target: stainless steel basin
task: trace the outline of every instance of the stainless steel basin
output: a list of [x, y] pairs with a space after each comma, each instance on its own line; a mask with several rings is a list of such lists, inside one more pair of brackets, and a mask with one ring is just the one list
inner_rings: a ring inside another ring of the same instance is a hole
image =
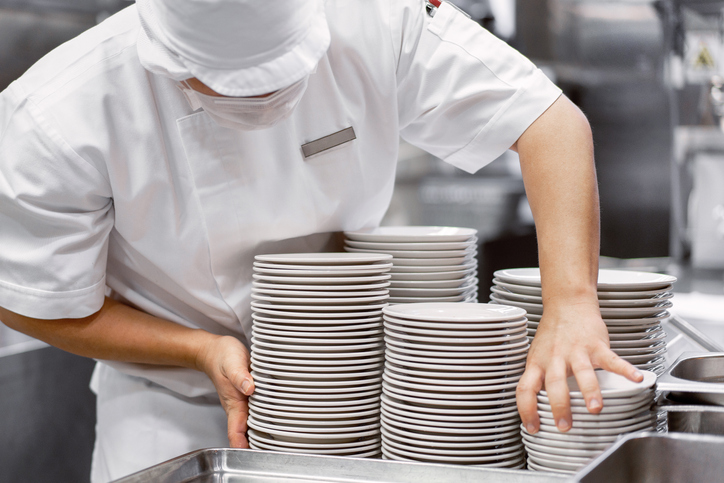
[[724, 406], [724, 353], [684, 353], [679, 358], [659, 379], [657, 383], [658, 389], [669, 393], [668, 398], [674, 401], [689, 403], [700, 403]]
[[666, 434], [656, 433], [634, 433], [622, 439], [593, 461], [576, 475], [575, 481], [585, 483], [611, 482], [622, 483], [680, 483], [684, 482], [717, 483], [724, 481], [724, 437], [720, 436], [673, 433]]
[[669, 432], [679, 432], [703, 434], [724, 435], [724, 407], [707, 405], [677, 405], [661, 406], [660, 409], [666, 412], [668, 428]]

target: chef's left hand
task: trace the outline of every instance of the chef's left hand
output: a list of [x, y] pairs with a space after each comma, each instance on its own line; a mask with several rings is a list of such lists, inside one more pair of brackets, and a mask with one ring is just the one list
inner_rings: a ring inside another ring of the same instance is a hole
[[248, 441], [245, 434], [247, 430], [248, 404], [248, 396], [254, 392], [254, 382], [249, 372], [250, 359], [248, 350], [238, 339], [228, 336], [215, 336], [206, 344], [197, 357], [197, 366], [210, 377], [218, 393], [222, 406], [227, 414], [229, 443], [232, 448], [248, 448]]
[[599, 413], [604, 405], [594, 369], [599, 368], [622, 375], [635, 382], [641, 381], [644, 377], [636, 368], [610, 350], [607, 328], [601, 317], [597, 300], [554, 300], [546, 301], [544, 313], [529, 352], [525, 373], [519, 381], [516, 394], [518, 409], [524, 426], [530, 434], [538, 432], [540, 422], [537, 411], [537, 393], [544, 388], [547, 392], [557, 428], [561, 431], [568, 431], [572, 425], [568, 385], [566, 381], [568, 376], [574, 375], [584, 397], [588, 411], [594, 414]]

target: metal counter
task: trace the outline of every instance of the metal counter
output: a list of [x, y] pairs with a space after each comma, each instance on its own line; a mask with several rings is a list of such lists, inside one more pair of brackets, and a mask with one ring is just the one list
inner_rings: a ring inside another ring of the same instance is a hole
[[522, 470], [511, 470], [466, 466], [322, 456], [304, 455], [235, 449], [208, 449], [193, 452], [118, 480], [114, 483], [178, 482], [191, 483], [266, 483], [274, 482], [293, 483], [335, 482], [344, 483], [419, 483], [424, 482], [447, 483], [477, 483], [481, 481], [493, 481], [497, 483], [554, 483], [566, 481], [566, 476]]

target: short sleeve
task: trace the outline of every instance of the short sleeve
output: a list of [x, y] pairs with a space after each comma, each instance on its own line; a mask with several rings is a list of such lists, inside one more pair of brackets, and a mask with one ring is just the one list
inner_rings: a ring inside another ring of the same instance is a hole
[[498, 157], [511, 147], [523, 133], [561, 94], [561, 90], [553, 83], [527, 58], [468, 18], [445, 1], [430, 19], [421, 0], [408, 0], [398, 13], [400, 26], [399, 57], [397, 72], [399, 119], [403, 139], [468, 172], [475, 172]]
[[99, 310], [104, 300], [108, 237], [113, 225], [113, 208], [110, 186], [104, 175], [74, 152], [60, 137], [58, 132], [32, 101], [14, 91], [12, 86], [0, 95], [0, 306], [25, 316], [43, 319], [78, 318], [90, 315]]

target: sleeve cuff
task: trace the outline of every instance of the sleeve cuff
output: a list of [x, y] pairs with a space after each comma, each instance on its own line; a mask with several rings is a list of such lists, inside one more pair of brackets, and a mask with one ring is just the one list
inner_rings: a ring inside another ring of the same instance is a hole
[[69, 318], [81, 318], [89, 316], [97, 312], [102, 307], [105, 297], [105, 278], [91, 286], [83, 289], [61, 292], [47, 291], [24, 287], [0, 281], [0, 306], [8, 310], [27, 317], [49, 320]]
[[510, 100], [476, 136], [469, 144], [447, 157], [445, 161], [469, 173], [474, 173], [500, 156], [513, 145], [535, 120], [547, 110], [560, 96], [563, 91], [547, 78], [543, 72], [537, 69], [526, 86], [521, 88]]

